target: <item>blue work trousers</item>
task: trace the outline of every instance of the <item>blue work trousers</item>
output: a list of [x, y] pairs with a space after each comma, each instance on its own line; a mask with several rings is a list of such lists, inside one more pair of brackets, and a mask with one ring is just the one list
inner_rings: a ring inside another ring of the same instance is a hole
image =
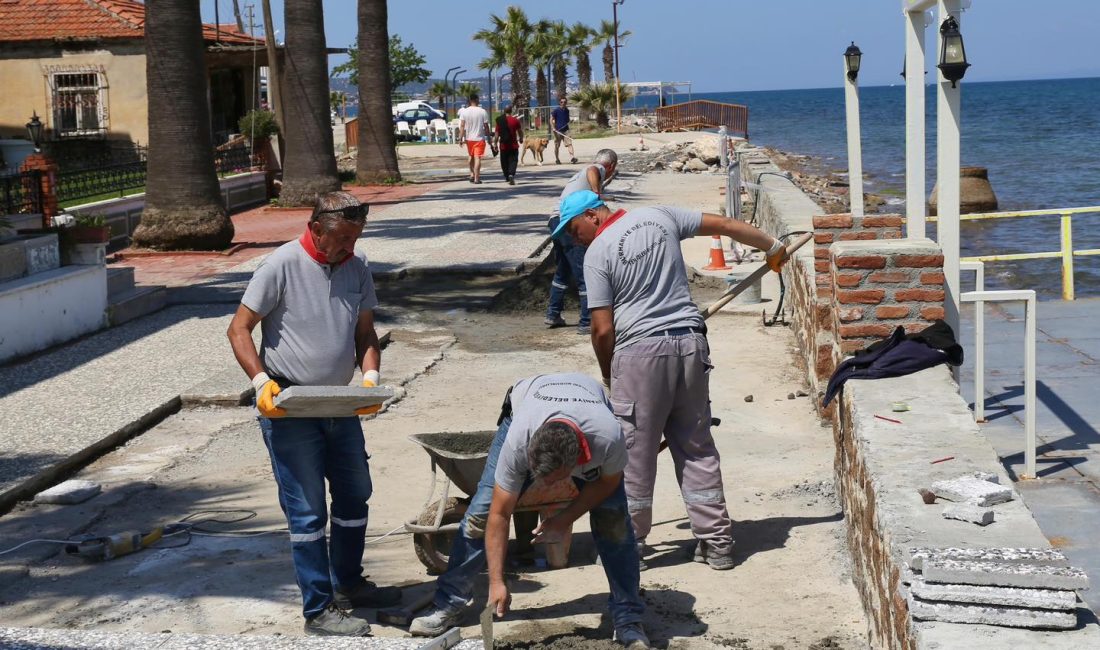
[[[361, 424], [358, 417], [316, 418], [260, 418], [259, 422], [270, 457], [278, 489], [279, 501], [288, 523], [294, 568], [303, 600], [303, 614], [308, 619], [320, 614], [333, 600], [334, 590], [351, 591], [362, 581], [362, 561], [372, 484]], [[326, 507], [325, 484], [327, 478], [331, 499], [331, 517]], [[325, 526], [331, 520], [330, 534], [326, 541]]]
[[[614, 627], [641, 622], [645, 605], [639, 594], [639, 559], [627, 507], [625, 490], [621, 482], [616, 491], [589, 512], [592, 532], [610, 589], [609, 607]], [[466, 607], [472, 596], [474, 580], [487, 566], [484, 535], [494, 487], [497, 461], [511, 422], [511, 417], [505, 417], [497, 431], [477, 490], [464, 516], [452, 547], [447, 571], [438, 577], [435, 603], [437, 607], [454, 611]], [[583, 489], [584, 481], [574, 478], [578, 488]], [[523, 490], [529, 486], [529, 480]]]
[[[553, 239], [553, 248], [556, 261], [556, 269], [552, 281], [548, 308], [546, 314], [547, 318], [553, 319], [561, 315], [564, 308], [564, 302], [570, 276], [575, 280], [578, 290], [580, 307], [579, 326], [584, 327], [590, 326], [591, 319], [587, 303], [587, 297], [583, 269], [583, 263], [586, 248], [576, 244], [565, 234]], [[556, 218], [550, 222], [556, 225]]]

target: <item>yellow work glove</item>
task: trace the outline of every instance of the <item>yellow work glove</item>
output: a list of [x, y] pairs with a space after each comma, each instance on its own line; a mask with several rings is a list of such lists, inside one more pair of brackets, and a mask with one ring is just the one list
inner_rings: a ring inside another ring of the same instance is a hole
[[[380, 377], [377, 370], [372, 370], [364, 373], [362, 385], [364, 388], [376, 387]], [[375, 405], [355, 410], [355, 414], [362, 416], [375, 414], [380, 411], [382, 404]]]
[[285, 409], [274, 407], [274, 400], [281, 390], [278, 384], [268, 376], [264, 371], [255, 376], [252, 380], [253, 385], [255, 389], [257, 409], [262, 416], [269, 418], [285, 417], [286, 413]]
[[766, 253], [766, 263], [772, 271], [779, 273], [787, 260], [787, 253], [786, 248], [780, 240], [776, 239], [773, 245]]

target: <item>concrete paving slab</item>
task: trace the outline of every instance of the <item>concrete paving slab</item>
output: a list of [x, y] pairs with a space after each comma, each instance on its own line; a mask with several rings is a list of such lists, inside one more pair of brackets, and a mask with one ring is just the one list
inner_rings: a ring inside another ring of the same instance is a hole
[[1059, 567], [974, 561], [929, 559], [924, 562], [922, 572], [923, 577], [927, 582], [1049, 589], [1087, 589], [1089, 585], [1088, 578], [1082, 569], [1074, 567]]
[[988, 525], [994, 522], [995, 516], [993, 509], [985, 508], [968, 503], [963, 503], [959, 504], [952, 504], [946, 507], [942, 514], [945, 519], [950, 519], [963, 521], [983, 526]]
[[78, 504], [88, 500], [100, 493], [102, 489], [101, 485], [90, 481], [73, 479], [65, 481], [35, 495], [34, 501], [38, 503], [68, 505]]
[[916, 576], [910, 586], [912, 594], [924, 601], [936, 601], [1007, 606], [1068, 611], [1076, 609], [1077, 593], [1071, 590], [1056, 590], [930, 583]]
[[915, 597], [909, 597], [909, 607], [911, 614], [916, 620], [988, 625], [1036, 629], [1074, 629], [1077, 625], [1077, 612], [1068, 612], [987, 605], [975, 605], [924, 601]]
[[957, 547], [937, 548], [919, 548], [911, 548], [909, 565], [916, 571], [921, 571], [925, 560], [985, 561], [1006, 564], [1023, 564], [1039, 566], [1069, 566], [1069, 560], [1060, 550], [1049, 548], [961, 548]]
[[281, 391], [274, 401], [274, 405], [287, 411], [287, 417], [345, 417], [355, 415], [356, 410], [381, 404], [395, 395], [393, 389], [386, 387], [336, 386], [291, 386]]
[[1007, 502], [1013, 500], [1013, 492], [1011, 488], [969, 476], [932, 483], [930, 488], [938, 497], [959, 503], [970, 503], [984, 507]]

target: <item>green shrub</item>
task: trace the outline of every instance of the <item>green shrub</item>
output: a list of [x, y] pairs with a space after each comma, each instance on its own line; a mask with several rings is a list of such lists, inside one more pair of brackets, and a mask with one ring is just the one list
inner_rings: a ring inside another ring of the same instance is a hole
[[253, 110], [240, 119], [238, 125], [239, 131], [245, 138], [255, 138], [261, 140], [274, 135], [278, 134], [278, 129], [273, 112], [265, 110]]
[[88, 214], [83, 214], [75, 215], [74, 226], [91, 227], [97, 228], [106, 226], [106, 218], [103, 214], [95, 213], [90, 213]]

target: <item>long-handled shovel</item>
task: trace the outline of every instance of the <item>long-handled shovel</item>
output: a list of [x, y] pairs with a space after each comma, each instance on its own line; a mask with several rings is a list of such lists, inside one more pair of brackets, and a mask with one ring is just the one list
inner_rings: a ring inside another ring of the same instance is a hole
[[[727, 290], [713, 303], [701, 311], [704, 320], [715, 314], [728, 303], [771, 270], [766, 264], [757, 269], [747, 277]], [[786, 254], [788, 259], [802, 246], [812, 239], [812, 233], [807, 233], [800, 236], [787, 245]]]

